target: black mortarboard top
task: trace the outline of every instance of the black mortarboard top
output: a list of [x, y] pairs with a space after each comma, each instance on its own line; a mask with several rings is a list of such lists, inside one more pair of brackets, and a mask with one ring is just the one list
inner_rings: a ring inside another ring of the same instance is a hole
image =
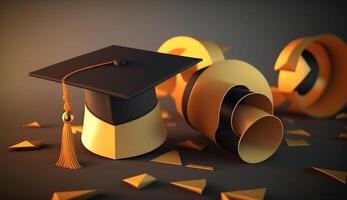
[[111, 64], [85, 70], [74, 74], [66, 79], [66, 84], [76, 86], [85, 89], [85, 95], [86, 105], [93, 114], [105, 121], [114, 124], [120, 124], [137, 118], [150, 111], [157, 104], [157, 100], [154, 87], [164, 81], [201, 61], [201, 59], [166, 54], [137, 49], [113, 45], [93, 52], [70, 59], [33, 72], [29, 73], [30, 76], [36, 77], [58, 82], [62, 82], [63, 77], [73, 71], [89, 66], [115, 60], [119, 65]]

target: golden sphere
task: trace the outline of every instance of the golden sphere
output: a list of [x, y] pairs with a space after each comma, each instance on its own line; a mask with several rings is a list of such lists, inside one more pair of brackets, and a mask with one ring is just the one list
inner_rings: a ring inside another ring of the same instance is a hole
[[74, 117], [71, 113], [64, 112], [62, 116], [63, 123], [64, 122], [69, 122], [73, 121]]

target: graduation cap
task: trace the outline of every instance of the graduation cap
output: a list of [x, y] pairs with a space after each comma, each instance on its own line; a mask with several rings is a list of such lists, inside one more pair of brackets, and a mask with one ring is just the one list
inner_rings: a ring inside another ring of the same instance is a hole
[[[166, 54], [131, 48], [118, 46], [110, 46], [105, 48], [55, 64], [45, 68], [34, 71], [29, 74], [31, 76], [58, 82], [62, 83], [63, 87], [63, 98], [65, 102], [64, 107], [65, 112], [63, 116], [64, 126], [62, 143], [65, 138], [69, 138], [70, 146], [74, 144], [71, 141], [71, 136], [64, 136], [64, 132], [70, 132], [72, 118], [67, 89], [67, 84], [85, 89], [85, 109], [82, 140], [83, 145], [92, 152], [105, 157], [113, 159], [125, 158], [140, 155], [155, 149], [163, 143], [166, 137], [166, 133], [161, 120], [160, 111], [155, 91], [155, 86], [164, 81], [201, 61], [200, 59]], [[65, 159], [59, 159], [57, 165], [64, 166]], [[76, 157], [74, 151], [69, 157]], [[66, 168], [76, 168], [81, 167], [76, 164], [76, 166]], [[62, 148], [60, 157], [64, 157]], [[64, 131], [66, 127], [69, 131]]]

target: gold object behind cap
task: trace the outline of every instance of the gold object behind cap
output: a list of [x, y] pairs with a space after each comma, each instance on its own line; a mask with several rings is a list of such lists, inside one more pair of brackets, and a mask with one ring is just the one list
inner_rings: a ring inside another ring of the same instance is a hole
[[[186, 74], [179, 74], [172, 80], [164, 83], [161, 87], [156, 87], [157, 91], [164, 91], [165, 95], [171, 95], [175, 101], [176, 107], [181, 116], [185, 118], [188, 123], [202, 134], [219, 145], [226, 148], [220, 141], [227, 141], [227, 146], [237, 151], [241, 159], [249, 163], [255, 163], [263, 161], [272, 155], [278, 147], [282, 139], [283, 126], [281, 122], [277, 117], [273, 116], [273, 106], [271, 90], [266, 80], [262, 74], [252, 66], [242, 61], [236, 60], [224, 60], [223, 50], [212, 42], [200, 41], [196, 39], [187, 37], [174, 37], [163, 43], [158, 51], [165, 53], [202, 58], [203, 62], [199, 63], [200, 66], [187, 70]], [[237, 95], [229, 95], [230, 91], [236, 89], [241, 89], [248, 94], [239, 99], [236, 98]], [[221, 117], [224, 113], [229, 113], [226, 124]], [[224, 104], [228, 105], [231, 103], [226, 100], [235, 101], [233, 106], [225, 107]]]
[[[333, 115], [340, 111], [347, 101], [346, 83], [347, 71], [346, 65], [347, 61], [347, 46], [339, 37], [329, 34], [322, 35], [299, 38], [290, 42], [281, 52], [275, 64], [275, 70], [279, 71], [278, 84], [277, 88], [273, 88], [275, 107], [278, 107], [286, 101], [290, 102], [290, 107], [286, 110], [289, 112], [302, 113], [314, 117], [328, 117]], [[298, 87], [305, 82], [305, 78], [309, 75], [307, 70], [310, 70], [310, 63], [305, 62], [302, 56], [304, 52], [309, 52], [313, 57], [311, 62], [315, 62], [318, 67], [318, 74], [310, 88], [306, 88], [307, 91], [303, 94], [298, 93]]]

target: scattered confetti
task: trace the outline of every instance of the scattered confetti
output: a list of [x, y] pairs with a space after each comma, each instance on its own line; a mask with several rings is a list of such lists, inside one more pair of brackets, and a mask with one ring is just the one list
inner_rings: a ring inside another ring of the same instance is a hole
[[289, 147], [302, 146], [309, 146], [309, 142], [308, 144], [304, 139], [285, 139], [286, 142]]
[[16, 144], [9, 147], [10, 150], [24, 150], [37, 149], [43, 145], [43, 142], [39, 140], [26, 140]]
[[166, 123], [167, 127], [176, 127], [178, 125], [176, 123], [172, 122], [168, 122]]
[[186, 167], [191, 168], [204, 170], [213, 171], [214, 169], [215, 168], [211, 166], [197, 165], [193, 164], [189, 164], [187, 165], [186, 166]]
[[287, 134], [299, 135], [306, 136], [310, 137], [312, 135], [306, 131], [302, 129], [297, 129], [295, 130], [289, 130], [288, 129]]
[[32, 122], [24, 125], [23, 126], [23, 127], [28, 128], [41, 128], [41, 126], [39, 122], [35, 121]]
[[177, 151], [172, 151], [168, 152], [158, 157], [155, 157], [157, 158], [150, 160], [153, 162], [163, 163], [167, 164], [176, 165], [182, 165], [182, 164], [179, 152]]
[[290, 124], [294, 124], [294, 120], [290, 118], [286, 117], [282, 117], [281, 120], [286, 123]]
[[343, 113], [345, 112], [341, 113], [340, 113], [335, 116], [336, 119], [347, 119], [347, 113]]
[[146, 173], [143, 174], [131, 177], [122, 180], [125, 182], [138, 189], [141, 189], [149, 185], [157, 180], [156, 178]]
[[53, 193], [52, 200], [82, 200], [87, 199], [95, 195], [97, 190], [80, 190], [78, 191], [73, 191], [57, 192]]
[[312, 167], [311, 168], [318, 171], [335, 179], [345, 184], [346, 184], [347, 172], [343, 171], [334, 170], [326, 169], [322, 168]]
[[199, 194], [202, 194], [205, 188], [207, 183], [206, 179], [195, 179], [193, 180], [189, 180], [181, 181], [171, 182], [171, 184], [185, 189]]
[[205, 145], [194, 142], [190, 140], [186, 140], [181, 142], [180, 142], [176, 144], [176, 145], [187, 148], [195, 149], [200, 151], [204, 149], [207, 146]]
[[162, 111], [161, 114], [161, 118], [164, 119], [170, 119], [171, 117], [167, 111]]
[[221, 200], [263, 200], [266, 192], [266, 188], [259, 188], [257, 189], [253, 189], [236, 191], [226, 192], [221, 192]]
[[83, 127], [82, 125], [72, 125], [71, 127], [72, 133], [76, 134], [77, 133], [82, 133]]

